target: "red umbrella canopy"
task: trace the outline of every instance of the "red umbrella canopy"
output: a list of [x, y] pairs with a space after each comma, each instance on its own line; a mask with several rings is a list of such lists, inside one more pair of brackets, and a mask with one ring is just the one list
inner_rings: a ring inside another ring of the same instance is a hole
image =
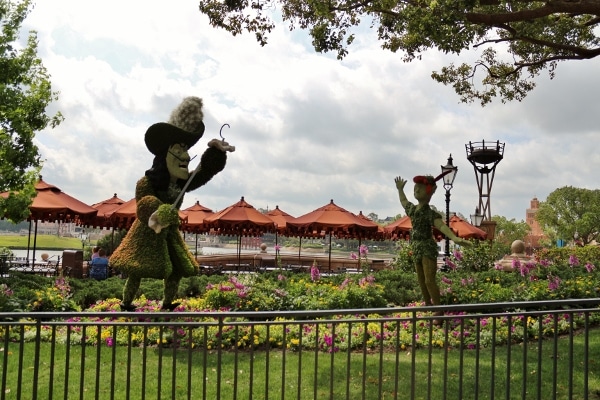
[[384, 227], [387, 234], [391, 235], [392, 239], [408, 239], [410, 236], [410, 232], [412, 228], [412, 224], [410, 219], [408, 216], [404, 216], [393, 222]]
[[[371, 239], [380, 240], [385, 240], [387, 235], [387, 233], [384, 229], [383, 227], [378, 224], [375, 223], [377, 226], [377, 231], [375, 232], [369, 232], [369, 233], [366, 237]], [[362, 211], [359, 211], [359, 214], [356, 216], [360, 219], [367, 222], [374, 223], [372, 220], [363, 214]]]
[[482, 240], [486, 239], [487, 233], [479, 228], [473, 225], [461, 218], [455, 215], [450, 218], [449, 223], [450, 227], [456, 234], [458, 236], [464, 239], [469, 239], [474, 238]]
[[[82, 202], [63, 192], [57, 187], [47, 183], [41, 179], [35, 186], [36, 194], [31, 205], [29, 206], [30, 214], [28, 220], [55, 221], [77, 221], [84, 223], [91, 221], [97, 214], [96, 209]], [[8, 197], [8, 192], [0, 194], [4, 197]]]
[[98, 203], [93, 204], [92, 207], [98, 211], [95, 219], [93, 223], [94, 226], [107, 227], [111, 226], [110, 223], [109, 217], [115, 209], [116, 209], [125, 202], [125, 201], [117, 197], [116, 193], [110, 198], [102, 201]]
[[204, 220], [209, 216], [215, 214], [212, 210], [199, 204], [198, 200], [194, 205], [181, 211], [187, 217], [187, 221], [181, 226], [181, 230], [192, 233], [200, 233], [208, 231], [210, 229], [204, 224]]
[[287, 230], [287, 223], [290, 221], [294, 221], [296, 218], [285, 212], [280, 209], [277, 204], [275, 209], [270, 211], [265, 214], [268, 217], [276, 224], [276, 228], [278, 232], [283, 233]]
[[[384, 227], [385, 230], [388, 235], [391, 235], [392, 240], [397, 240], [399, 239], [406, 240], [410, 239], [410, 235], [412, 228], [412, 222], [408, 216], [404, 216], [393, 222]], [[432, 227], [432, 234], [435, 240], [438, 241], [442, 240], [444, 236], [436, 227]]]
[[331, 199], [330, 203], [295, 219], [287, 224], [294, 228], [294, 233], [303, 236], [318, 236], [323, 231], [334, 234], [340, 237], [349, 235], [355, 237], [365, 237], [364, 235], [368, 233], [376, 233], [378, 229], [378, 225], [369, 220], [361, 219], [356, 215], [337, 205]]
[[[122, 204], [114, 210], [108, 216], [110, 220], [112, 226], [119, 229], [129, 229], [135, 220], [137, 212], [137, 203], [135, 198], [133, 198], [128, 201]], [[181, 221], [185, 221], [188, 217], [181, 211], [179, 211], [179, 216]]]
[[275, 223], [270, 218], [256, 210], [253, 206], [246, 202], [242, 196], [240, 201], [212, 215], [205, 218], [204, 221], [208, 227], [218, 230], [217, 234], [230, 235], [242, 235], [249, 236], [275, 230]]
[[136, 216], [136, 200], [137, 199], [133, 198], [126, 202], [125, 202], [111, 212], [108, 216], [113, 227], [121, 229], [129, 229], [135, 220]]

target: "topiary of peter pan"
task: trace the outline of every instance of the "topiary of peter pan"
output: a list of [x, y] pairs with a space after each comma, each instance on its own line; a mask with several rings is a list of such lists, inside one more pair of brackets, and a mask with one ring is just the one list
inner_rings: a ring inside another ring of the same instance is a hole
[[[199, 166], [192, 174], [188, 169], [190, 158], [188, 151], [203, 135], [205, 128], [203, 121], [202, 99], [195, 97], [187, 97], [172, 113], [168, 122], [160, 122], [149, 127], [145, 135], [145, 144], [154, 157], [152, 166], [137, 183], [135, 195], [137, 206], [137, 217], [126, 236], [110, 258], [110, 265], [127, 276], [121, 308], [130, 311], [136, 308], [131, 305], [139, 288], [142, 278], [155, 278], [164, 280], [163, 309], [172, 310], [178, 305], [174, 301], [181, 278], [198, 274], [198, 264], [185, 243], [178, 229], [179, 221], [178, 211], [183, 201], [182, 190], [189, 192], [202, 186], [225, 167], [228, 151], [232, 152], [236, 149], [223, 140], [214, 139], [208, 142], [208, 147], [203, 154]], [[189, 178], [189, 185], [185, 187]]]

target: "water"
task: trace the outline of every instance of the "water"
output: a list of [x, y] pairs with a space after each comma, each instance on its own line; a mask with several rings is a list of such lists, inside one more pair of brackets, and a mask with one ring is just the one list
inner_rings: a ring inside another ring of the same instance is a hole
[[[56, 260], [58, 256], [62, 258], [63, 252], [62, 250], [46, 250], [36, 249], [35, 255], [36, 261], [41, 261], [41, 254], [44, 253], [48, 254], [51, 260]], [[16, 257], [25, 259], [27, 256], [27, 249], [18, 249], [16, 250], [12, 250], [13, 255]], [[33, 259], [33, 249], [29, 249], [29, 259]]]

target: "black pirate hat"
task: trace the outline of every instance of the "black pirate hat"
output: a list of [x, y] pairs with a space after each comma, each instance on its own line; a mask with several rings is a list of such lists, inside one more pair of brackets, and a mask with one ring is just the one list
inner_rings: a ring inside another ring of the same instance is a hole
[[189, 148], [196, 144], [202, 136], [204, 132], [204, 125], [202, 122], [202, 131], [189, 132], [169, 123], [164, 122], [160, 122], [149, 127], [145, 135], [145, 142], [148, 149], [153, 155], [164, 155], [170, 146], [176, 143], [181, 143], [186, 144]]
[[195, 97], [187, 97], [182, 102], [172, 113], [168, 122], [162, 122], [154, 124], [147, 129], [145, 136], [145, 142], [148, 149], [153, 155], [165, 155], [169, 147], [174, 144], [179, 143], [186, 144], [189, 148], [196, 144], [206, 130], [203, 122], [202, 99]]

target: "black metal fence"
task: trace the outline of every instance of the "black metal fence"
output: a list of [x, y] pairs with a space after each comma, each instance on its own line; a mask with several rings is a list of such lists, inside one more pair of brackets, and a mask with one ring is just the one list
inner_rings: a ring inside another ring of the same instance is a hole
[[[0, 313], [0, 361], [1, 399], [369, 399], [600, 399], [600, 299], [429, 307], [410, 307], [377, 309], [247, 313], [223, 312], [200, 313], [118, 312], [88, 313]], [[444, 311], [444, 316], [435, 316], [435, 311]]]

